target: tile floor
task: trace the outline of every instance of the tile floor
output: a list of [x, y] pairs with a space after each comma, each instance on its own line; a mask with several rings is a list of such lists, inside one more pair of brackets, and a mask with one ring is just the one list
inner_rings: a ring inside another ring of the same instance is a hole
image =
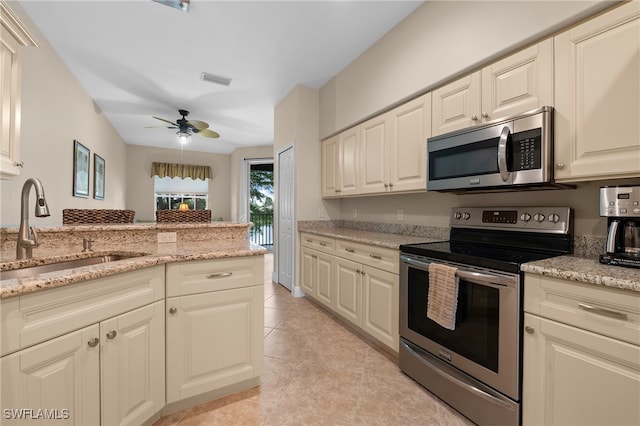
[[153, 426], [186, 425], [408, 425], [468, 426], [472, 424], [402, 373], [393, 359], [350, 331], [306, 298], [293, 298], [287, 290], [271, 282], [272, 253], [265, 257], [265, 347], [264, 370], [260, 386], [221, 399], [196, 406], [159, 419]]

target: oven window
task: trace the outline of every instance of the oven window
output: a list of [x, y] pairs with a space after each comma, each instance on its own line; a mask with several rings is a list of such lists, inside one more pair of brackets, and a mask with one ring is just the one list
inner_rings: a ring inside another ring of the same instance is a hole
[[428, 318], [426, 313], [429, 281], [427, 271], [408, 267], [408, 327], [421, 335], [426, 337], [447, 349], [473, 361], [497, 373], [498, 369], [499, 303], [500, 294], [498, 289], [480, 285], [460, 279], [455, 330], [448, 330]]

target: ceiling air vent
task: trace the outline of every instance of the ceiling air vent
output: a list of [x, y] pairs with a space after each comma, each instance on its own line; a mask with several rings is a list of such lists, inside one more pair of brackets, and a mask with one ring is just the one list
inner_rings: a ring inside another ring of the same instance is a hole
[[233, 79], [229, 78], [203, 72], [201, 75], [202, 80], [222, 85], [227, 86], [229, 86], [232, 80]]

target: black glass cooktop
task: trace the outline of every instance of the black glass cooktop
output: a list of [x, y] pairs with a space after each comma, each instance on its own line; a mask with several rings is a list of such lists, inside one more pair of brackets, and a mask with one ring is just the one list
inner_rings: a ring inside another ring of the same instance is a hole
[[563, 254], [554, 251], [536, 250], [517, 249], [513, 247], [508, 247], [485, 244], [477, 244], [465, 242], [457, 242], [448, 241], [444, 242], [438, 242], [400, 245], [401, 252], [464, 264], [515, 273], [520, 272], [520, 265], [524, 263], [544, 259]]

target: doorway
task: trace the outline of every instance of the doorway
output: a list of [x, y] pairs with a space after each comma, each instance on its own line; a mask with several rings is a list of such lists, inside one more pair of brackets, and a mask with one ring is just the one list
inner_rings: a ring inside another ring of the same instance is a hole
[[293, 283], [295, 247], [294, 232], [294, 221], [295, 217], [294, 210], [295, 201], [294, 182], [294, 147], [291, 145], [278, 152], [278, 172], [277, 179], [278, 185], [277, 210], [277, 241], [276, 245], [277, 281], [291, 291]]
[[273, 250], [274, 240], [274, 167], [272, 158], [259, 158], [257, 159], [244, 159], [243, 165], [242, 202], [240, 215], [241, 221], [248, 221], [254, 224], [249, 233], [249, 238], [251, 242], [262, 246], [271, 251]]

